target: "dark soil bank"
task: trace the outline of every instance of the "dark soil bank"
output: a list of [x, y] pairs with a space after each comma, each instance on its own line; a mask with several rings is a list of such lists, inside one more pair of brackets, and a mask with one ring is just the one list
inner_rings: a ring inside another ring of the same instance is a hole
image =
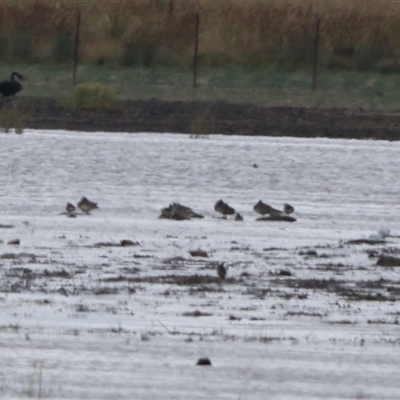
[[390, 115], [368, 115], [361, 109], [356, 111], [341, 109], [298, 108], [286, 107], [264, 107], [246, 104], [232, 104], [221, 102], [193, 102], [150, 100], [130, 100], [121, 102], [116, 111], [104, 112], [96, 112], [74, 111], [61, 107], [56, 100], [48, 98], [35, 98], [21, 97], [16, 100], [19, 108], [23, 109], [26, 116], [28, 128], [43, 129], [60, 129], [90, 131], [133, 132], [207, 133], [215, 133], [231, 135], [314, 137], [395, 140], [400, 140], [400, 116]]

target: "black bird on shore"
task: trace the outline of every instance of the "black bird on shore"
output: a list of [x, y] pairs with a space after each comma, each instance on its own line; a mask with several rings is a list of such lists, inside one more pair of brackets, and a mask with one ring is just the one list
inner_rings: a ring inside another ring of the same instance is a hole
[[4, 81], [0, 82], [0, 93], [2, 97], [6, 97], [13, 96], [17, 93], [22, 90], [22, 86], [20, 82], [16, 81], [15, 78], [16, 77], [21, 81], [25, 80], [24, 76], [14, 71], [11, 75], [11, 80], [9, 81]]

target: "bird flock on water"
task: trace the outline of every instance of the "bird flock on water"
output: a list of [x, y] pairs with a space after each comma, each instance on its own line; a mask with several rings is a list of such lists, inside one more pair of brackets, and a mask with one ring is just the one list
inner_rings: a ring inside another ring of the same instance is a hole
[[[283, 211], [274, 208], [260, 200], [253, 208], [255, 212], [263, 216], [260, 220], [287, 221], [292, 222], [297, 220], [289, 215], [294, 212], [294, 207], [287, 203], [284, 204]], [[178, 220], [186, 220], [194, 218], [203, 218], [205, 217], [195, 212], [189, 207], [176, 203], [172, 203], [168, 207], [162, 208], [160, 218], [164, 218]], [[10, 80], [0, 82], [0, 93], [2, 98], [13, 97], [23, 89], [21, 82], [25, 81], [25, 77], [17, 72], [12, 72]], [[65, 209], [69, 217], [77, 217], [76, 208], [79, 208], [85, 214], [89, 215], [92, 210], [99, 208], [96, 202], [91, 201], [85, 197], [82, 197], [76, 206], [68, 201]], [[243, 221], [243, 216], [232, 207], [221, 199], [214, 204], [214, 210], [222, 215], [222, 219], [227, 219], [228, 216], [235, 215], [234, 221]], [[225, 279], [227, 274], [228, 268], [222, 263], [217, 263], [217, 273], [221, 280]], [[255, 168], [259, 166], [253, 164]], [[264, 217], [267, 214], [267, 218]]]
[[[268, 215], [268, 220], [296, 221], [297, 220], [289, 215], [294, 212], [294, 207], [285, 202], [283, 211], [274, 208], [264, 203], [260, 200], [253, 208], [254, 211], [263, 216]], [[205, 217], [195, 212], [189, 207], [176, 203], [172, 203], [168, 207], [162, 208], [160, 218], [164, 218], [178, 220], [186, 220], [194, 218], [203, 218]], [[23, 89], [21, 82], [23, 82], [27, 79], [21, 74], [14, 71], [11, 75], [10, 80], [0, 81], [0, 94], [2, 98], [9, 98], [14, 96]], [[66, 212], [69, 217], [77, 217], [76, 209], [78, 208], [85, 214], [89, 215], [92, 210], [99, 208], [97, 204], [85, 197], [82, 197], [75, 207], [73, 203], [68, 202], [65, 208]], [[229, 216], [235, 214], [234, 221], [243, 221], [242, 215], [221, 199], [214, 204], [214, 210], [222, 215], [223, 220]], [[217, 274], [221, 279], [225, 279], [227, 273], [227, 269], [222, 262], [217, 265]], [[255, 163], [253, 167], [258, 167]], [[258, 219], [263, 221], [263, 218]]]
[[[91, 210], [97, 209], [99, 208], [97, 204], [97, 203], [91, 201], [85, 197], [82, 197], [78, 203], [77, 202], [77, 207], [84, 213], [88, 215], [89, 215]], [[77, 217], [76, 208], [72, 203], [68, 202], [65, 208], [66, 212], [69, 217]]]
[[[260, 200], [254, 205], [253, 210], [257, 213], [263, 216], [268, 214], [269, 220], [294, 221], [297, 220], [289, 215], [295, 211], [294, 207], [287, 203], [285, 203], [282, 211], [274, 208]], [[161, 210], [160, 218], [178, 220], [186, 220], [194, 218], [204, 218], [204, 216], [195, 212], [189, 207], [177, 203], [173, 203]], [[88, 214], [93, 210], [99, 208], [97, 203], [96, 203], [83, 196], [77, 204], [77, 207], [73, 203], [68, 202], [65, 208], [68, 216], [72, 217], [76, 216], [76, 208], [80, 209], [83, 213]], [[228, 216], [235, 215], [234, 220], [237, 221], [243, 221], [243, 217], [232, 207], [221, 199], [214, 204], [214, 210], [221, 214], [223, 219], [227, 219]], [[292, 219], [288, 219], [289, 216]]]
[[[260, 218], [257, 220], [284, 221], [292, 222], [297, 220], [289, 215], [295, 211], [294, 207], [287, 203], [284, 203], [283, 210], [278, 210], [260, 200], [254, 205], [253, 210], [264, 218]], [[189, 220], [193, 218], [204, 218], [204, 216], [195, 212], [189, 207], [176, 203], [172, 203], [168, 207], [162, 208], [160, 218], [179, 220]], [[68, 202], [65, 209], [69, 217], [77, 217], [76, 208], [79, 208], [84, 214], [89, 215], [92, 210], [99, 208], [97, 203], [90, 201], [87, 197], [82, 197], [76, 207], [72, 203]], [[221, 199], [219, 199], [214, 206], [214, 210], [222, 215], [222, 219], [227, 219], [228, 216], [235, 215], [234, 220], [237, 221], [243, 221], [243, 217], [232, 207]], [[216, 270], [217, 274], [221, 280], [225, 280], [228, 270], [228, 269], [223, 262], [216, 265]], [[268, 215], [267, 219], [263, 216]]]
[[[297, 219], [290, 215], [294, 212], [294, 207], [287, 203], [284, 203], [283, 210], [276, 209], [260, 200], [252, 209], [263, 217], [257, 219], [263, 221], [282, 221], [293, 222]], [[204, 216], [195, 212], [189, 207], [177, 203], [173, 203], [161, 210], [160, 218], [179, 220], [188, 220], [194, 218], [204, 218]], [[222, 215], [222, 219], [226, 219], [230, 216], [234, 216], [234, 221], [243, 221], [243, 216], [227, 203], [220, 199], [214, 204], [214, 210]]]

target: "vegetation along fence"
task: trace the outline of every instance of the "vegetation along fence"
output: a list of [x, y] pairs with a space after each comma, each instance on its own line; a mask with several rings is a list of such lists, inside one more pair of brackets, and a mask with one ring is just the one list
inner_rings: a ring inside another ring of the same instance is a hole
[[336, 1], [332, 0], [293, 0], [273, 1], [251, 0], [244, 1], [158, 0], [115, 0], [111, 1], [39, 0], [23, 1], [0, 1], [0, 59], [4, 62], [17, 62], [65, 64], [75, 59], [74, 82], [76, 78], [76, 62], [98, 65], [153, 68], [159, 66], [186, 68], [194, 68], [193, 87], [196, 87], [196, 66], [217, 68], [238, 67], [249, 70], [264, 69], [276, 71], [292, 71], [300, 69], [310, 69], [310, 81], [315, 90], [317, 70], [349, 70], [372, 71], [383, 73], [399, 73], [400, 53], [400, 3], [395, 1], [363, 0]]

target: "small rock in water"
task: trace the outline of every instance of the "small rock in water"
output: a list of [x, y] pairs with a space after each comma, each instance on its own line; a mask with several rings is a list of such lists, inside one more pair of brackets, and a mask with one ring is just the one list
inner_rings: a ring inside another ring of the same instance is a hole
[[394, 267], [399, 267], [400, 265], [400, 258], [387, 255], [381, 255], [378, 260], [376, 264], [379, 266]]
[[132, 240], [126, 239], [124, 239], [120, 241], [121, 246], [126, 247], [131, 246], [135, 246], [140, 244], [137, 242], [133, 242]]
[[237, 221], [243, 221], [243, 218], [240, 213], [236, 213], [234, 220]]
[[281, 269], [277, 271], [276, 274], [276, 275], [283, 276], [292, 276], [292, 274], [289, 270], [285, 270]]
[[197, 365], [200, 366], [210, 366], [212, 365], [210, 359], [207, 357], [203, 357], [205, 358], [201, 358], [197, 361]]
[[208, 257], [208, 253], [206, 251], [199, 249], [200, 250], [190, 251], [190, 254], [194, 257]]

